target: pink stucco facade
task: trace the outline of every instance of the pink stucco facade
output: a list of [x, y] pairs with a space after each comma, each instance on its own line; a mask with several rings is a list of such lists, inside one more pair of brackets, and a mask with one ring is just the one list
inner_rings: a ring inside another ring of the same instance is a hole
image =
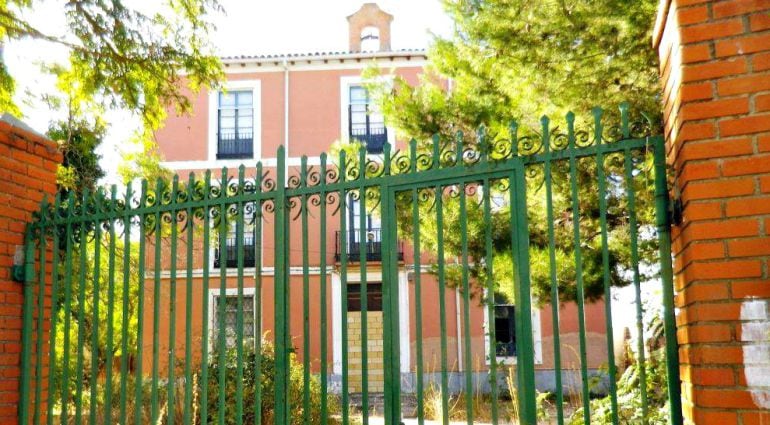
[[[318, 165], [318, 156], [338, 140], [347, 140], [346, 92], [349, 85], [359, 83], [363, 69], [378, 66], [384, 81], [399, 75], [413, 85], [419, 84], [425, 61], [423, 53], [403, 52], [390, 54], [335, 54], [324, 56], [240, 59], [225, 60], [226, 82], [222, 85], [229, 90], [251, 89], [254, 94], [254, 154], [251, 158], [218, 160], [212, 139], [216, 134], [216, 90], [206, 91], [192, 97], [193, 110], [190, 115], [170, 117], [156, 135], [166, 166], [183, 176], [209, 169], [217, 179], [223, 165], [234, 171], [239, 164], [245, 164], [247, 176], [253, 176], [256, 162], [261, 160], [268, 175], [274, 175], [277, 148], [282, 145], [286, 148], [289, 175], [298, 174], [300, 157], [307, 156], [309, 166]], [[329, 354], [326, 360], [330, 372], [339, 371], [340, 336], [339, 289], [339, 264], [334, 257], [336, 232], [339, 228], [339, 215], [328, 210], [326, 235], [318, 233], [321, 219], [317, 213], [310, 213], [308, 228], [303, 228], [298, 219], [291, 223], [290, 236], [291, 296], [291, 331], [300, 361], [303, 355], [303, 279], [300, 235], [309, 231], [308, 246], [311, 272], [308, 281], [311, 301], [309, 307], [311, 364], [317, 372], [321, 361], [320, 341], [325, 338]], [[421, 273], [422, 289], [422, 340], [417, 342], [417, 315], [414, 280], [409, 273], [414, 270], [412, 249], [405, 243], [404, 261], [399, 265], [399, 282], [405, 295], [402, 304], [402, 373], [414, 372], [417, 362], [417, 345], [422, 344], [424, 370], [437, 372], [439, 368], [441, 334], [438, 305], [439, 289], [434, 277], [426, 272]], [[489, 358], [485, 310], [478, 295], [470, 299], [470, 329], [465, 329], [462, 320], [462, 292], [449, 288], [445, 295], [447, 348], [447, 359], [451, 370], [486, 371]], [[274, 263], [272, 222], [267, 217], [263, 224], [261, 246], [263, 273], [261, 297], [262, 332], [272, 338], [274, 307], [273, 277], [270, 271]], [[596, 371], [607, 363], [606, 333], [603, 302], [587, 304], [585, 316], [588, 368]], [[184, 292], [193, 288], [192, 334], [198, 348], [204, 322], [211, 319], [203, 316], [203, 304], [210, 301], [203, 298], [202, 247], [195, 247], [194, 254], [195, 273], [190, 278], [189, 286], [177, 285], [177, 299], [184, 299]], [[561, 307], [561, 352], [565, 369], [579, 364], [578, 317], [573, 302]], [[553, 336], [550, 306], [546, 305], [535, 315], [538, 370], [553, 370]], [[168, 344], [168, 309], [161, 309], [160, 334], [161, 353]], [[322, 243], [326, 245], [326, 294], [320, 293], [320, 252]], [[468, 335], [472, 343], [471, 365], [464, 364], [458, 344]], [[319, 299], [326, 296], [328, 328], [326, 335], [321, 335]], [[221, 284], [218, 269], [210, 269], [210, 291], [217, 291]], [[369, 282], [378, 281], [380, 262], [368, 263]], [[155, 280], [148, 278], [144, 304], [152, 305]], [[167, 275], [160, 277], [162, 305], [168, 305]], [[234, 270], [227, 272], [225, 287], [236, 288], [237, 277]], [[185, 249], [180, 245], [176, 268], [185, 269]], [[145, 349], [152, 350], [152, 328], [145, 327]], [[245, 287], [254, 288], [254, 268], [246, 271]], [[395, 137], [389, 128], [389, 138], [399, 150], [405, 147], [404, 141]], [[178, 352], [183, 352], [184, 340], [178, 333], [175, 338]], [[176, 309], [177, 323], [185, 323], [185, 310]], [[423, 252], [422, 265], [430, 264], [433, 254]], [[347, 267], [353, 275], [361, 272], [357, 262]], [[152, 323], [152, 310], [146, 310], [144, 320]], [[148, 258], [149, 271], [153, 269], [152, 259]], [[145, 357], [147, 371], [152, 360]], [[167, 271], [170, 262], [160, 267]], [[199, 358], [200, 348], [193, 355]]]

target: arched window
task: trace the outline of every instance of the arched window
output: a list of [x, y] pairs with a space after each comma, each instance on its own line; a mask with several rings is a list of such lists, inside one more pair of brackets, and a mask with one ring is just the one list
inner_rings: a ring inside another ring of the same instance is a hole
[[361, 35], [361, 51], [380, 51], [380, 39], [379, 28], [371, 26], [367, 26], [362, 30]]

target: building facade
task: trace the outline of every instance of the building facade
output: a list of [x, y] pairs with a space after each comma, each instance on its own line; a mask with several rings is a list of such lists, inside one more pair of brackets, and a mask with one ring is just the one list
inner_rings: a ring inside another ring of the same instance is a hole
[[[282, 145], [286, 153], [288, 175], [298, 174], [303, 156], [311, 168], [320, 166], [320, 156], [336, 141], [362, 143], [371, 159], [381, 154], [385, 141], [402, 150], [407, 146], [386, 123], [363, 84], [362, 71], [375, 66], [386, 84], [396, 75], [417, 86], [427, 61], [424, 50], [393, 50], [390, 46], [391, 16], [370, 2], [349, 17], [349, 51], [289, 55], [224, 57], [225, 79], [222, 88], [192, 96], [192, 115], [170, 117], [156, 136], [165, 166], [182, 176], [212, 171], [213, 180], [221, 184], [220, 169], [228, 167], [227, 178], [235, 178], [242, 163], [247, 177], [253, 177], [258, 160], [266, 173], [275, 173], [277, 151]], [[326, 213], [326, 234], [319, 233], [321, 217], [311, 215], [307, 227], [292, 221], [289, 244], [291, 332], [299, 361], [309, 352], [312, 370], [317, 373], [324, 362], [331, 375], [330, 386], [339, 388], [346, 339], [351, 392], [361, 392], [361, 351], [367, 349], [369, 392], [383, 391], [382, 271], [379, 216], [370, 209], [362, 220], [359, 201], [350, 198], [342, 211]], [[186, 343], [183, 331], [169, 337], [170, 314], [181, 324], [191, 316], [193, 346], [200, 348], [205, 329], [235, 329], [238, 247], [242, 248], [244, 269], [243, 330], [246, 339], [263, 333], [270, 340], [274, 326], [273, 233], [267, 221], [257, 236], [253, 228], [228, 228], [224, 246], [213, 238], [209, 248], [196, 245], [187, 250], [185, 236], [179, 237], [175, 262], [150, 266], [145, 285], [145, 305], [152, 306], [160, 296], [158, 328], [144, 326], [144, 348], [152, 350], [153, 332], [159, 332], [161, 353], [173, 342], [178, 353], [182, 353]], [[417, 345], [422, 347], [423, 371], [436, 383], [441, 372], [442, 328], [437, 304], [440, 296], [439, 284], [429, 271], [436, 255], [424, 252], [417, 267], [409, 243], [400, 242], [399, 257], [400, 353], [403, 390], [414, 391]], [[499, 363], [516, 365], [514, 307], [509, 299], [496, 300], [495, 316], [491, 321], [481, 296], [470, 297], [470, 330], [463, 326], [463, 291], [448, 287], [444, 293], [446, 353], [453, 391], [461, 390], [464, 372], [472, 369], [478, 388], [488, 388], [489, 340], [488, 329], [494, 325]], [[545, 390], [554, 388], [553, 333], [551, 307], [547, 305], [533, 312], [533, 321], [538, 387]], [[560, 334], [564, 385], [573, 388], [580, 385], [577, 307], [572, 302], [561, 306]], [[587, 304], [585, 317], [588, 367], [595, 374], [607, 363], [606, 333], [603, 302]], [[183, 308], [169, 309], [171, 269], [176, 269], [176, 299], [182, 299], [191, 291], [193, 309], [188, 317]], [[361, 347], [361, 285], [367, 286], [367, 345]], [[311, 264], [304, 264], [299, 242], [307, 231]], [[465, 364], [460, 342], [470, 337], [473, 362]], [[217, 323], [216, 307], [225, 296], [227, 324]], [[303, 310], [308, 309], [310, 349], [302, 348], [305, 329]], [[415, 274], [420, 273], [422, 310], [416, 310]], [[328, 327], [324, 334], [321, 328], [321, 298], [326, 300]], [[153, 323], [154, 309], [145, 308], [144, 323]], [[422, 325], [421, 340], [416, 340], [417, 314]], [[339, 232], [342, 213], [348, 224], [346, 232]], [[188, 253], [192, 253], [192, 275], [187, 275]], [[321, 340], [325, 340], [329, 355], [322, 359]], [[342, 279], [340, 262], [347, 262], [347, 273]], [[321, 269], [322, 244], [325, 248], [325, 270]], [[309, 292], [309, 306], [302, 295], [306, 285]], [[254, 287], [258, 276], [262, 287], [258, 294]], [[347, 339], [342, 336], [343, 321], [347, 323]], [[362, 268], [360, 254], [366, 252], [366, 265]], [[360, 239], [362, 221], [366, 242]], [[200, 350], [194, 350], [193, 357], [200, 360]]]

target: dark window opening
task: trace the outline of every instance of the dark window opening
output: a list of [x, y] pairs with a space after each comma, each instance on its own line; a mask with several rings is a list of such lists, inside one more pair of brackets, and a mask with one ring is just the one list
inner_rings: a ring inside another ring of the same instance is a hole
[[[257, 254], [256, 227], [254, 223], [254, 215], [253, 208], [248, 205], [244, 206], [244, 216], [232, 218], [235, 222], [230, 223], [225, 239], [225, 249], [219, 248], [219, 237], [215, 235], [217, 246], [214, 253], [214, 268], [221, 268], [224, 262], [224, 267], [229, 268], [233, 268], [238, 267], [239, 248], [243, 255], [243, 267], [255, 267]], [[242, 235], [242, 241], [239, 247], [238, 240], [239, 226], [243, 226]]]
[[515, 314], [515, 306], [510, 304], [503, 297], [496, 295], [494, 309], [494, 322], [496, 357], [512, 357], [516, 356]]
[[[382, 283], [370, 283], [366, 285], [367, 312], [382, 311]], [[359, 312], [362, 310], [361, 295], [361, 284], [347, 284], [348, 294], [348, 298], [347, 312]]]
[[238, 91], [220, 92], [218, 102], [218, 121], [217, 140], [218, 144], [217, 159], [253, 158], [253, 132], [254, 128], [253, 105], [253, 91], [247, 91]]
[[348, 106], [349, 118], [349, 138], [352, 140], [357, 140], [366, 145], [367, 152], [373, 154], [378, 154], [383, 152], [384, 145], [387, 140], [387, 131], [384, 121], [384, 117], [372, 103], [367, 90], [361, 86], [352, 86], [350, 89], [350, 102]]

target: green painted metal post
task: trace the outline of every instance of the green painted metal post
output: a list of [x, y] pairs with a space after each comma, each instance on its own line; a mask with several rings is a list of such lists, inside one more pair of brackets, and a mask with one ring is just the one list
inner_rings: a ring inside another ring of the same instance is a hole
[[654, 138], [655, 197], [656, 219], [658, 238], [663, 299], [664, 328], [666, 344], [666, 356], [667, 388], [669, 401], [670, 421], [671, 425], [681, 425], [683, 421], [681, 399], [681, 385], [679, 369], [679, 361], [674, 308], [674, 291], [669, 213], [669, 202], [666, 175], [665, 139], [661, 136]]
[[288, 301], [286, 296], [288, 284], [286, 246], [289, 242], [286, 238], [288, 215], [286, 209], [287, 205], [285, 192], [286, 178], [285, 150], [283, 146], [279, 146], [277, 154], [276, 183], [276, 195], [274, 199], [275, 222], [274, 237], [275, 254], [274, 258], [275, 268], [274, 278], [275, 296], [275, 381], [274, 396], [275, 424], [287, 424], [291, 421], [287, 406], [289, 400], [288, 383], [285, 372], [288, 368], [289, 348], [287, 344], [289, 329], [289, 325], [286, 320], [288, 313]]
[[35, 263], [34, 240], [32, 230], [29, 225], [25, 231], [24, 246], [24, 273], [22, 333], [21, 370], [22, 374], [20, 379], [18, 416], [20, 425], [29, 423], [30, 395], [31, 353], [33, 325], [34, 294], [33, 287], [35, 279], [34, 267]]
[[529, 265], [529, 232], [526, 203], [526, 190], [525, 170], [521, 167], [517, 167], [512, 174], [510, 186], [511, 212], [511, 223], [513, 247], [515, 293], [516, 319], [517, 376], [518, 380], [520, 422], [524, 424], [536, 424], [537, 418], [534, 366], [534, 344], [532, 331], [531, 296]]

